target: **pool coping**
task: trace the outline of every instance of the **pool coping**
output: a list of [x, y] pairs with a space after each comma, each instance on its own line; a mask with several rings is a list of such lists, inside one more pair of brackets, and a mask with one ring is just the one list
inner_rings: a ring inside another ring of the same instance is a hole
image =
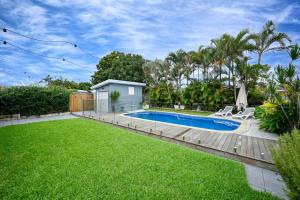
[[[196, 117], [202, 117], [207, 118], [220, 119], [229, 120], [240, 123], [240, 125], [237, 129], [233, 130], [217, 130], [202, 128], [191, 126], [183, 125], [174, 123], [170, 123], [166, 122], [152, 120], [135, 117], [126, 116], [126, 114], [141, 112], [144, 112], [148, 110], [135, 110], [137, 111], [133, 111], [125, 113], [117, 114], [119, 115], [126, 118], [133, 118], [145, 121], [152, 122], [156, 122], [168, 125], [173, 125], [182, 127], [187, 128], [191, 128], [195, 129], [200, 130], [211, 132], [224, 133], [229, 133], [242, 134], [248, 131], [250, 127], [250, 125], [246, 120], [228, 119], [221, 118], [217, 117], [209, 116], [203, 116], [187, 114], [178, 113], [174, 112], [158, 111], [157, 112], [162, 112], [167, 113], [178, 114]], [[156, 112], [157, 111], [150, 111], [152, 112]]]

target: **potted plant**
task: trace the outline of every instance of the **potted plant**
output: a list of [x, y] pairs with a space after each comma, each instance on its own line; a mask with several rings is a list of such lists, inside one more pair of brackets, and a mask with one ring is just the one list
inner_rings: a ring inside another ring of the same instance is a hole
[[117, 101], [120, 95], [121, 94], [117, 91], [114, 91], [110, 93], [110, 96], [112, 104], [112, 111], [115, 112], [115, 104]]

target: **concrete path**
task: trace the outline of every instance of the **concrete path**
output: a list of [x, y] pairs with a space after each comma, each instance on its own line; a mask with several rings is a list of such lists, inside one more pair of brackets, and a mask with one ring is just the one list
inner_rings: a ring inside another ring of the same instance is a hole
[[44, 117], [40, 117], [24, 119], [15, 120], [5, 121], [0, 121], [0, 127], [8, 126], [11, 125], [24, 124], [36, 122], [48, 121], [57, 120], [69, 119], [73, 118], [77, 118], [77, 117], [71, 114], [63, 114], [65, 115], [50, 116]]
[[249, 183], [252, 188], [258, 191], [267, 192], [269, 192], [278, 197], [282, 199], [286, 199], [287, 200], [288, 198], [285, 193], [286, 186], [282, 179], [282, 178], [279, 173], [269, 170], [254, 166], [246, 164], [245, 165], [246, 172], [247, 174], [247, 178]]

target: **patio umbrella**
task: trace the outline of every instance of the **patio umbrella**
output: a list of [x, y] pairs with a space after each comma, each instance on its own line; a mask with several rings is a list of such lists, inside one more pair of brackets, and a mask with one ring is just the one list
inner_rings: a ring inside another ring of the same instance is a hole
[[242, 109], [240, 108], [246, 108], [248, 104], [247, 99], [247, 95], [244, 83], [242, 83], [239, 91], [238, 97], [236, 101], [236, 105], [239, 111], [240, 110]]

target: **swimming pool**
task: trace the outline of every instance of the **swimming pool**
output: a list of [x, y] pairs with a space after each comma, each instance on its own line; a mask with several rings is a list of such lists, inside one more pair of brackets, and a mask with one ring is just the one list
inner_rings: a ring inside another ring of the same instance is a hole
[[240, 123], [235, 121], [230, 120], [213, 118], [207, 117], [193, 116], [181, 114], [173, 113], [161, 112], [145, 111], [141, 111], [143, 112], [138, 112], [125, 114], [125, 116], [130, 116], [136, 118], [164, 122], [188, 126], [207, 129], [223, 131], [231, 131], [237, 129], [240, 125]]

